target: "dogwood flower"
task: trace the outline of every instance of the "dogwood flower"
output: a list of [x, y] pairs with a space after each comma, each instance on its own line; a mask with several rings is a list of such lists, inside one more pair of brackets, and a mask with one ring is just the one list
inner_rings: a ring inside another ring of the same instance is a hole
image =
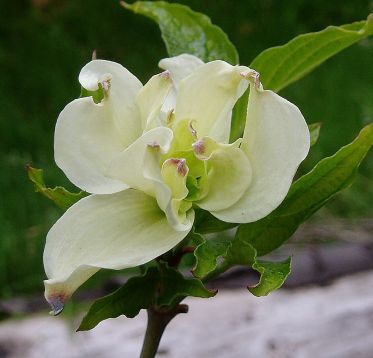
[[[209, 211], [217, 218], [227, 222], [244, 223], [255, 221], [267, 215], [281, 203], [288, 191], [297, 168], [308, 152], [310, 144], [309, 133], [305, 120], [297, 107], [273, 92], [263, 89], [256, 71], [244, 66], [234, 66], [222, 61], [204, 63], [196, 57], [186, 54], [162, 60], [159, 65], [165, 72], [155, 75], [143, 86], [137, 78], [119, 64], [102, 60], [93, 60], [81, 69], [79, 80], [88, 93], [101, 92], [101, 98], [95, 102], [92, 96], [76, 99], [65, 107], [57, 120], [54, 145], [56, 163], [76, 186], [92, 194], [70, 207], [48, 232], [44, 254], [44, 266], [48, 278], [45, 282], [45, 297], [56, 313], [62, 310], [64, 303], [80, 285], [101, 268], [122, 269], [146, 263], [171, 249], [185, 238], [193, 226], [195, 206]], [[247, 119], [243, 138], [229, 144], [232, 108], [249, 86], [250, 90]]]

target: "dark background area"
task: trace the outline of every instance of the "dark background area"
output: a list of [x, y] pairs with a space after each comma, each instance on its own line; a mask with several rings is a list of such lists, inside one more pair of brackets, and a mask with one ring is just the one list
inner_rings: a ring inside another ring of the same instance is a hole
[[[157, 25], [147, 19], [124, 10], [116, 0], [18, 0], [12, 1], [0, 0], [0, 183], [0, 298], [42, 291], [43, 268], [42, 254], [46, 232], [61, 213], [51, 202], [34, 192], [33, 186], [28, 180], [25, 169], [27, 163], [45, 169], [47, 183], [52, 186], [61, 185], [74, 189], [53, 162], [53, 135], [56, 118], [66, 103], [79, 96], [80, 88], [77, 77], [82, 66], [90, 60], [92, 52], [96, 48], [99, 58], [120, 62], [144, 82], [157, 71], [157, 61], [167, 56]], [[373, 39], [367, 39], [329, 60], [310, 75], [283, 91], [281, 95], [298, 105], [309, 123], [324, 122], [320, 139], [301, 169], [304, 173], [323, 157], [333, 154], [338, 148], [352, 140], [363, 126], [373, 120]], [[367, 0], [321, 0], [307, 1], [295, 0], [279, 1], [273, 0], [257, 1], [191, 0], [178, 1], [206, 14], [228, 34], [240, 53], [241, 64], [249, 65], [253, 58], [266, 48], [283, 44], [298, 34], [320, 30], [329, 25], [339, 25], [365, 19], [372, 10], [372, 2]], [[373, 183], [373, 162], [371, 156], [365, 162], [353, 187], [345, 191], [316, 216], [319, 221], [337, 217], [350, 218], [372, 217]]]

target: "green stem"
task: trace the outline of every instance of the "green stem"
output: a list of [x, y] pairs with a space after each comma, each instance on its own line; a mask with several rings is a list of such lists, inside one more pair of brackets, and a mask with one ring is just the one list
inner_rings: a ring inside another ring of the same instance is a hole
[[187, 313], [189, 306], [181, 304], [171, 309], [165, 309], [154, 307], [148, 309], [147, 311], [148, 317], [146, 333], [145, 333], [142, 350], [139, 358], [154, 358], [157, 352], [159, 345], [161, 339], [165, 329], [168, 324], [177, 314], [182, 313]]

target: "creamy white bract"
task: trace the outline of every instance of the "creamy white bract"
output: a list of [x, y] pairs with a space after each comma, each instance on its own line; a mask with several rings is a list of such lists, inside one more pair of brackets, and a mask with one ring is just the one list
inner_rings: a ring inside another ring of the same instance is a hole
[[[44, 263], [47, 276], [45, 296], [56, 313], [62, 309], [64, 303], [80, 285], [101, 268], [120, 269], [141, 265], [170, 250], [186, 236], [193, 226], [195, 206], [209, 211], [216, 217], [226, 222], [245, 223], [255, 221], [267, 215], [281, 203], [288, 191], [297, 168], [308, 152], [310, 144], [308, 128], [302, 115], [296, 106], [271, 91], [263, 90], [256, 72], [248, 67], [231, 65], [222, 61], [204, 63], [195, 57], [187, 54], [160, 61], [160, 67], [167, 71], [154, 76], [143, 86], [137, 78], [119, 64], [102, 60], [95, 60], [85, 65], [79, 76], [80, 83], [88, 91], [103, 90], [104, 98], [96, 104], [91, 97], [79, 98], [68, 104], [61, 113], [56, 124], [54, 148], [56, 162], [75, 186], [92, 194], [69, 208], [48, 233], [44, 255]], [[247, 119], [243, 138], [228, 144], [232, 110], [236, 102], [249, 86], [250, 90]]]

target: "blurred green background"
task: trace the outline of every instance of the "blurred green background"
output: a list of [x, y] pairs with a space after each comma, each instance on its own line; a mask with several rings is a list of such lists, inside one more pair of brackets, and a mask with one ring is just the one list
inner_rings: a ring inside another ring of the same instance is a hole
[[[61, 184], [73, 189], [53, 162], [53, 134], [56, 118], [65, 104], [79, 95], [80, 89], [77, 79], [81, 67], [90, 60], [93, 49], [97, 49], [98, 57], [120, 62], [144, 82], [157, 70], [157, 63], [166, 53], [157, 26], [149, 20], [126, 11], [114, 0], [18, 0], [10, 1], [0, 0], [0, 161], [1, 165], [0, 184], [0, 298], [42, 291], [43, 268], [42, 254], [46, 232], [61, 213], [53, 204], [39, 194], [34, 193], [33, 185], [28, 181], [25, 169], [27, 163], [45, 169], [47, 182], [52, 186]], [[320, 139], [301, 171], [307, 170], [319, 159], [333, 153], [341, 146], [352, 140], [363, 126], [373, 120], [373, 39], [368, 39], [346, 50], [330, 60], [307, 77], [283, 91], [282, 95], [298, 105], [309, 123], [322, 121], [323, 125]], [[248, 65], [259, 52], [269, 47], [285, 43], [298, 34], [320, 30], [331, 24], [338, 25], [364, 19], [373, 8], [370, 0], [316, 0], [312, 1], [296, 0], [279, 1], [273, 0], [191, 0], [178, 1], [210, 16], [213, 22], [223, 28], [237, 47], [243, 64]], [[322, 217], [365, 217], [373, 215], [373, 162], [371, 156], [364, 164], [355, 185], [337, 198], [322, 211]]]

